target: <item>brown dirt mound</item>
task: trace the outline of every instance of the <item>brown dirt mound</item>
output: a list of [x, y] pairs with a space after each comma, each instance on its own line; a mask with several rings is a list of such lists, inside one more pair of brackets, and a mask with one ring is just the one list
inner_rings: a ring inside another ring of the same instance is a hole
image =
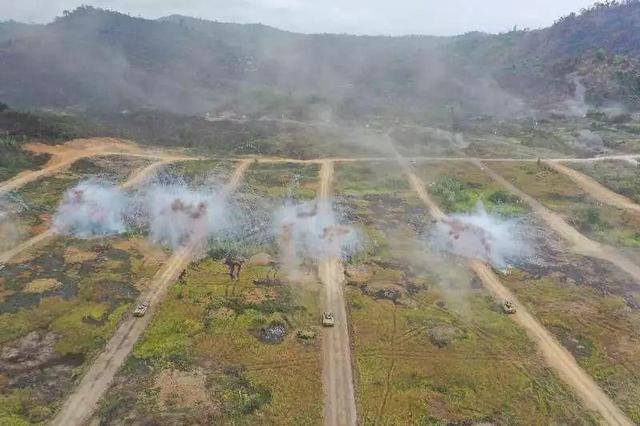
[[166, 410], [177, 409], [191, 409], [195, 408], [214, 411], [219, 410], [219, 406], [213, 403], [209, 397], [209, 393], [206, 387], [206, 377], [203, 371], [186, 372], [175, 370], [162, 370], [156, 378], [155, 384], [159, 391], [158, 400], [161, 409]]

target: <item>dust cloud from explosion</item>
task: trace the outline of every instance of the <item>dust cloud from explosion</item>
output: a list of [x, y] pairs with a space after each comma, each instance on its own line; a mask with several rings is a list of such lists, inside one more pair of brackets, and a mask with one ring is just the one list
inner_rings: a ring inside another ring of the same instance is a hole
[[[89, 180], [67, 191], [55, 215], [53, 228], [57, 233], [83, 238], [121, 234], [133, 230], [146, 230], [153, 242], [175, 248], [185, 243], [193, 237], [203, 240], [209, 239], [224, 231], [236, 228], [238, 234], [242, 234], [241, 228], [246, 225], [238, 209], [232, 208], [223, 192], [210, 189], [193, 189], [182, 183], [154, 184], [138, 193], [130, 193], [112, 184]], [[292, 269], [297, 268], [299, 262], [305, 258], [316, 259], [332, 256], [345, 257], [357, 249], [359, 242], [358, 234], [352, 228], [340, 225], [329, 203], [319, 204], [315, 202], [297, 203], [290, 201], [274, 213], [270, 231], [279, 243], [284, 261]]]
[[294, 203], [290, 202], [276, 213], [275, 227], [274, 232], [279, 236], [281, 249], [285, 258], [289, 257], [318, 259], [330, 257], [345, 258], [358, 249], [360, 240], [357, 233], [352, 227], [340, 225], [335, 214], [331, 208], [329, 202], [312, 202]]
[[83, 238], [114, 235], [137, 229], [147, 229], [152, 241], [175, 248], [184, 243], [193, 235], [206, 239], [229, 224], [229, 214], [225, 197], [218, 192], [205, 190], [194, 190], [183, 184], [154, 184], [137, 194], [129, 193], [114, 185], [90, 180], [82, 183], [67, 191], [57, 210], [52, 227], [58, 233]]
[[[193, 236], [203, 240], [211, 238], [217, 233], [244, 223], [233, 211], [223, 193], [209, 189], [193, 189], [180, 183], [155, 184], [136, 194], [129, 193], [112, 184], [88, 180], [67, 191], [54, 217], [53, 228], [57, 233], [83, 238], [121, 234], [134, 229], [146, 230], [153, 242], [176, 248]], [[533, 256], [532, 244], [528, 243], [527, 228], [519, 219], [506, 219], [488, 214], [480, 202], [474, 213], [458, 214], [437, 222], [428, 235], [427, 239], [431, 248], [461, 256], [482, 260], [501, 270], [527, 260]], [[298, 269], [302, 260], [332, 257], [345, 258], [357, 251], [362, 239], [352, 227], [340, 225], [330, 203], [304, 202], [295, 203], [291, 201], [275, 212], [272, 232], [279, 243], [283, 264], [290, 270]], [[5, 219], [2, 223], [4, 234], [11, 235], [13, 230]]]
[[14, 248], [18, 242], [22, 240], [26, 231], [25, 229], [17, 224], [15, 219], [20, 210], [20, 205], [14, 202], [16, 200], [9, 200], [5, 197], [0, 197], [0, 253]]
[[519, 219], [507, 219], [488, 214], [482, 203], [478, 203], [474, 213], [450, 215], [450, 218], [438, 221], [428, 235], [428, 242], [432, 248], [460, 256], [484, 261], [499, 269], [505, 269], [512, 265], [516, 265], [532, 259], [534, 253], [533, 245], [530, 241], [528, 227]]

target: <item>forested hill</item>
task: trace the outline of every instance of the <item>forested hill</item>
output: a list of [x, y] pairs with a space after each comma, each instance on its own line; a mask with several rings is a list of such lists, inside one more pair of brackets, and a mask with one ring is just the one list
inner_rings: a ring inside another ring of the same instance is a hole
[[576, 80], [586, 86], [586, 99], [594, 105], [614, 103], [640, 108], [640, 1], [622, 3], [608, 3], [559, 19], [553, 27], [532, 31], [515, 31], [498, 35], [472, 33], [455, 37], [376, 37], [341, 35], [300, 35], [257, 24], [245, 25], [219, 23], [178, 16], [148, 20], [88, 7], [79, 8], [47, 25], [28, 25], [9, 22], [0, 24], [0, 100], [19, 107], [114, 111], [150, 108], [190, 114], [233, 112], [249, 116], [282, 115], [293, 118], [321, 120], [337, 116], [348, 119], [376, 116], [421, 118], [448, 114], [452, 109], [471, 115], [509, 115], [533, 108], [547, 108], [575, 95]]

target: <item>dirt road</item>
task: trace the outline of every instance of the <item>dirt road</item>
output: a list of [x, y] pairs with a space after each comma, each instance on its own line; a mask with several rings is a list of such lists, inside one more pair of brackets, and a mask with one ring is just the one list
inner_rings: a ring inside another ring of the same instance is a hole
[[[44, 242], [54, 237], [57, 234], [51, 229], [49, 229], [25, 241], [12, 249], [2, 253], [0, 253], [0, 264], [8, 262], [19, 254]], [[131, 175], [128, 180], [121, 185], [122, 188], [127, 189], [137, 186], [145, 182], [160, 168], [175, 161], [175, 160], [170, 159], [162, 161], [140, 168]]]
[[[324, 390], [324, 424], [328, 426], [343, 425], [357, 425], [357, 417], [353, 378], [350, 343], [344, 294], [344, 273], [341, 261], [337, 256], [330, 256], [319, 260], [319, 277], [325, 289], [324, 296], [324, 310], [333, 312], [335, 316], [335, 326], [331, 328], [324, 328], [322, 336], [323, 386]], [[331, 209], [333, 170], [333, 161], [324, 161], [320, 171], [320, 209], [326, 212]]]
[[568, 177], [592, 197], [605, 204], [624, 209], [640, 212], [640, 206], [630, 199], [607, 188], [592, 178], [574, 169], [568, 167], [556, 161], [545, 161], [546, 164], [558, 172]]
[[583, 235], [565, 221], [561, 216], [544, 206], [538, 201], [515, 186], [500, 175], [488, 167], [482, 162], [476, 160], [472, 160], [473, 164], [480, 168], [494, 180], [499, 183], [512, 194], [517, 196], [530, 206], [533, 211], [555, 232], [562, 238], [569, 243], [571, 250], [578, 254], [586, 256], [601, 259], [610, 262], [626, 272], [633, 277], [636, 282], [640, 286], [640, 267], [632, 260], [621, 254], [614, 247], [599, 243], [588, 238]]
[[[279, 157], [252, 157], [251, 159], [260, 163], [283, 163], [306, 164], [321, 164], [326, 161], [339, 162], [365, 162], [388, 161], [397, 161], [397, 157], [330, 157], [310, 159], [302, 159]], [[412, 161], [431, 161], [454, 162], [466, 162], [471, 160], [487, 162], [537, 162], [539, 158], [511, 158], [507, 157], [499, 158], [478, 158], [463, 156], [452, 156], [448, 157], [436, 156], [416, 156], [411, 158]], [[632, 154], [620, 154], [597, 157], [585, 158], [557, 158], [545, 159], [545, 161], [560, 162], [575, 162], [579, 163], [583, 162], [587, 163], [608, 160], [614, 160], [625, 161], [638, 165], [636, 160], [640, 155]]]
[[80, 159], [99, 156], [118, 155], [145, 158], [153, 160], [168, 161], [185, 161], [199, 159], [160, 151], [143, 151], [135, 145], [112, 138], [93, 138], [91, 139], [81, 139], [73, 140], [61, 145], [27, 144], [24, 149], [34, 153], [51, 155], [50, 159], [43, 168], [35, 171], [25, 171], [0, 184], [0, 194], [15, 190], [29, 183], [44, 177], [53, 175], [67, 168]]
[[[139, 298], [140, 302], [144, 301], [149, 303], [150, 307], [146, 315], [138, 319], [129, 314], [120, 324], [112, 337], [103, 350], [88, 369], [76, 388], [60, 409], [52, 424], [62, 426], [85, 424], [97, 407], [98, 402], [110, 385], [118, 371], [149, 324], [172, 283], [176, 281], [180, 274], [196, 256], [203, 242], [195, 239], [175, 252], [155, 275], [147, 291]], [[231, 193], [240, 182], [244, 173], [252, 162], [243, 160], [237, 167], [225, 189], [226, 193]]]
[[45, 176], [50, 176], [68, 167], [80, 159], [95, 156], [107, 150], [115, 150], [122, 153], [135, 151], [137, 149], [133, 145], [109, 138], [96, 138], [92, 139], [73, 140], [61, 145], [27, 144], [24, 148], [31, 152], [39, 154], [49, 154], [51, 157], [42, 169], [34, 171], [25, 171], [20, 173], [13, 178], [1, 184], [0, 185], [0, 194], [14, 190]]
[[[516, 313], [511, 316], [525, 331], [536, 344], [545, 361], [565, 383], [571, 386], [587, 407], [599, 413], [608, 424], [615, 425], [629, 425], [633, 424], [582, 368], [577, 363], [574, 357], [535, 319], [517, 299], [501, 282], [489, 266], [477, 260], [473, 260], [469, 262], [470, 269], [479, 277], [483, 284], [493, 295], [497, 300], [506, 299], [511, 300], [516, 308]], [[404, 159], [399, 159], [411, 185], [430, 212], [434, 218], [439, 220], [447, 217], [444, 213], [430, 197], [423, 183], [413, 172]]]

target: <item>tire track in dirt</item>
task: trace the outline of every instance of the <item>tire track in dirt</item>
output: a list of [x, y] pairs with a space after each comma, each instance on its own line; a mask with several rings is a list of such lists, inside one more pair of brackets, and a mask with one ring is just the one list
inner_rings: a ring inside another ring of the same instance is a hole
[[[321, 281], [325, 288], [324, 297], [325, 310], [333, 312], [335, 317], [335, 327], [324, 327], [322, 335], [322, 350], [324, 403], [324, 424], [328, 426], [341, 425], [357, 425], [357, 419], [350, 344], [343, 284], [344, 278], [343, 267], [339, 258], [335, 256], [328, 256], [319, 260], [318, 272]], [[324, 214], [331, 210], [332, 186], [334, 166], [333, 161], [323, 161], [321, 166], [320, 175], [319, 207]]]
[[[134, 346], [150, 323], [160, 304], [166, 295], [170, 286], [188, 266], [202, 247], [203, 243], [200, 239], [192, 238], [186, 245], [176, 250], [154, 277], [149, 287], [139, 300], [145, 301], [150, 305], [147, 314], [141, 318], [137, 318], [130, 314], [124, 318], [103, 350], [89, 367], [75, 389], [65, 402], [52, 422], [53, 425], [64, 426], [85, 424], [96, 409], [99, 401], [112, 382], [117, 372], [128, 357]], [[225, 195], [233, 192], [240, 182], [251, 161], [242, 161], [236, 168], [224, 189]]]
[[[23, 242], [12, 249], [3, 253], [0, 253], [0, 264], [9, 262], [12, 259], [21, 253], [42, 243], [56, 236], [55, 230], [49, 229]], [[127, 189], [138, 186], [146, 181], [160, 168], [175, 161], [171, 159], [157, 162], [139, 169], [131, 175], [129, 179], [121, 185], [121, 188]]]
[[605, 204], [623, 209], [631, 210], [640, 213], [640, 206], [628, 198], [611, 190], [598, 182], [594, 179], [574, 169], [568, 167], [557, 161], [547, 160], [544, 163], [552, 168], [556, 171], [568, 177], [590, 195], [597, 200]]
[[[531, 315], [510, 290], [506, 288], [488, 265], [476, 260], [470, 260], [469, 264], [470, 268], [478, 277], [486, 288], [498, 299], [507, 299], [512, 301], [517, 312], [511, 316], [516, 323], [522, 327], [530, 338], [536, 343], [541, 354], [548, 366], [552, 368], [561, 379], [572, 388], [581, 399], [586, 407], [599, 413], [608, 424], [615, 425], [633, 425], [631, 421], [603, 391], [598, 385], [578, 364], [574, 357]], [[398, 155], [398, 159], [406, 174], [411, 185], [430, 212], [433, 218], [440, 220], [447, 217], [429, 195], [422, 181], [418, 178], [404, 159]]]
[[496, 172], [491, 169], [484, 163], [473, 159], [471, 162], [482, 170], [495, 181], [502, 185], [506, 190], [522, 199], [550, 228], [566, 241], [570, 244], [570, 249], [574, 252], [584, 256], [596, 258], [607, 261], [621, 269], [631, 276], [638, 285], [640, 285], [640, 267], [632, 260], [622, 254], [615, 248], [611, 246], [597, 242], [586, 237], [570, 225], [559, 215], [546, 207], [534, 198], [516, 187], [510, 182]]
[[385, 389], [382, 401], [378, 410], [377, 416], [374, 422], [374, 426], [379, 424], [382, 420], [389, 397], [391, 393], [391, 383], [397, 359], [396, 345], [397, 323], [397, 306], [394, 302], [393, 307], [393, 320], [392, 333], [390, 345], [392, 349], [391, 351], [387, 352], [390, 356], [390, 360], [385, 381]]

